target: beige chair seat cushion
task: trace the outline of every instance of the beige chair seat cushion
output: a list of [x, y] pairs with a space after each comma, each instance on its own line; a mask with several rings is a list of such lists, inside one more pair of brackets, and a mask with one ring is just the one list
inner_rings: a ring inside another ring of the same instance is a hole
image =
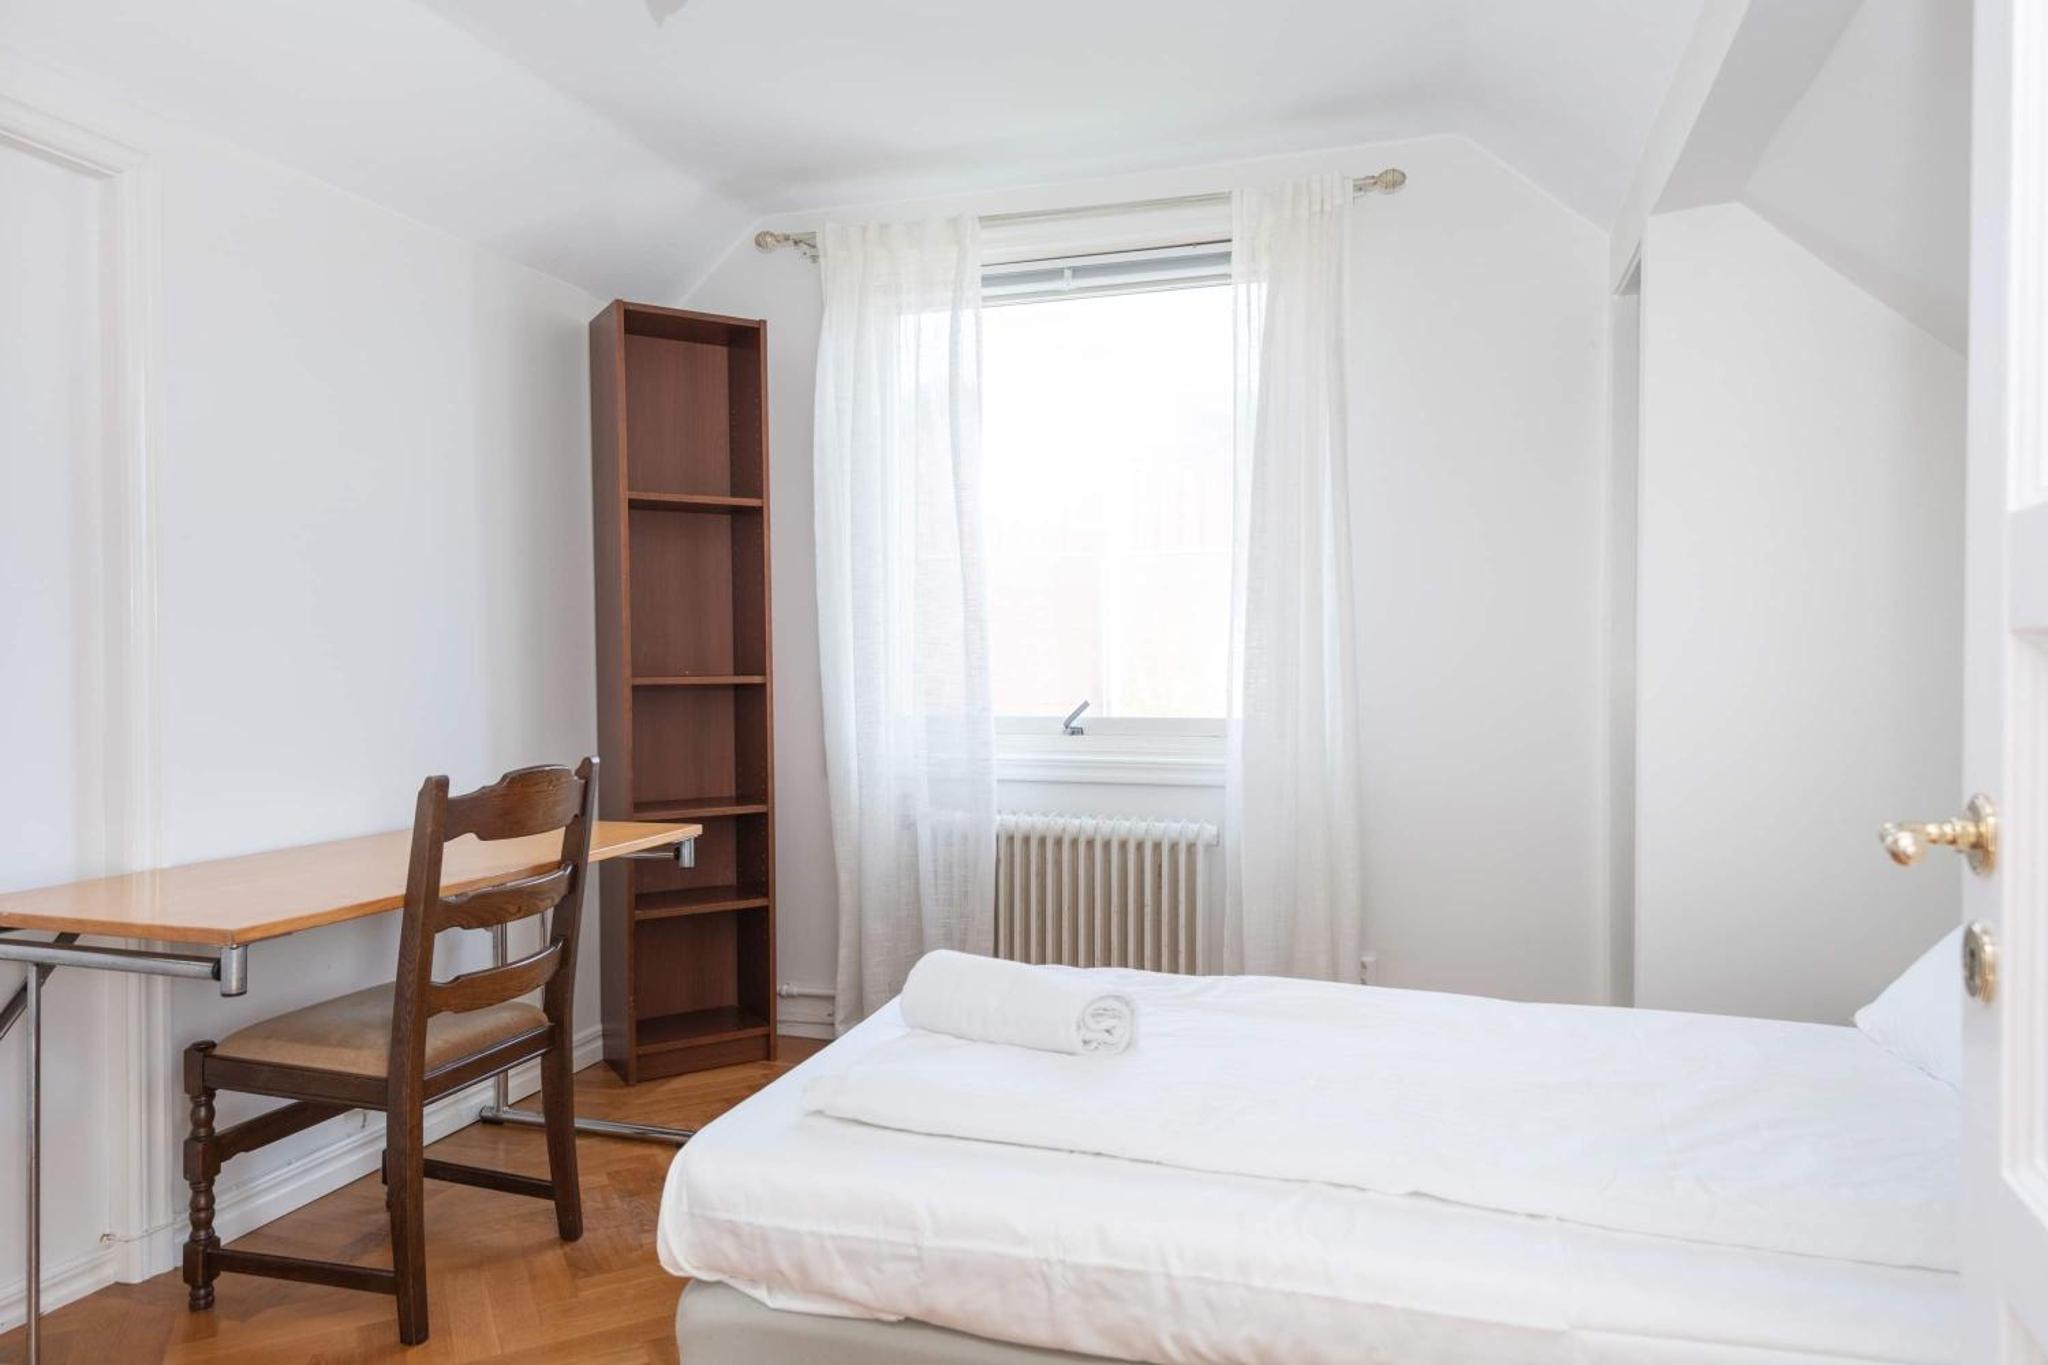
[[[377, 1077], [387, 1075], [393, 1008], [393, 986], [377, 986], [278, 1016], [238, 1031], [216, 1045], [215, 1057]], [[429, 1073], [529, 1031], [547, 1027], [545, 1012], [531, 1004], [515, 1001], [468, 1012], [436, 1014], [428, 1021], [424, 1065]]]

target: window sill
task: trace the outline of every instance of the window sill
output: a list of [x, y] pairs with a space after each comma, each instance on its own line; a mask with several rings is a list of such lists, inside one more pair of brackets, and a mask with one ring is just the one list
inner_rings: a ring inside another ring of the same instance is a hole
[[1221, 787], [1224, 782], [1224, 740], [1218, 735], [1083, 735], [1001, 734], [997, 735], [996, 768], [998, 781], [1071, 784]]

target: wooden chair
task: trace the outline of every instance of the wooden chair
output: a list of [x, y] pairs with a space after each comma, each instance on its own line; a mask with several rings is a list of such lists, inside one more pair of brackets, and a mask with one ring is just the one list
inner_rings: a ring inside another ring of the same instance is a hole
[[[428, 1338], [422, 1181], [429, 1178], [553, 1200], [561, 1239], [579, 1240], [582, 1224], [572, 1101], [572, 1001], [580, 907], [595, 809], [596, 761], [587, 757], [577, 769], [538, 767], [511, 772], [492, 785], [450, 799], [447, 777], [427, 778], [418, 796], [395, 985], [375, 987], [244, 1028], [221, 1042], [196, 1042], [185, 1053], [185, 1086], [191, 1102], [191, 1134], [184, 1147], [185, 1174], [192, 1191], [183, 1273], [194, 1312], [213, 1306], [215, 1278], [224, 1270], [396, 1295], [401, 1340], [410, 1346]], [[383, 1168], [393, 1241], [392, 1270], [223, 1248], [213, 1229], [214, 1183], [223, 1163], [353, 1109], [381, 1110], [388, 1116]], [[550, 1177], [546, 1180], [425, 1158], [422, 1117], [427, 1102], [539, 1057]], [[559, 864], [548, 872], [458, 895], [441, 895], [444, 844], [467, 834], [490, 841], [555, 831], [563, 831]], [[554, 910], [547, 945], [520, 960], [438, 981], [432, 978], [435, 939], [447, 928], [488, 929]], [[286, 1098], [297, 1102], [217, 1132], [213, 1097], [219, 1089]], [[544, 986], [542, 1006], [519, 999]]]

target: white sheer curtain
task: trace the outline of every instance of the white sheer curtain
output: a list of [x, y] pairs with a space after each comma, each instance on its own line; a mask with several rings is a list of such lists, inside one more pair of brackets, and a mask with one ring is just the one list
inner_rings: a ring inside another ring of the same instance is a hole
[[1225, 963], [1229, 970], [1356, 980], [1366, 939], [1360, 830], [1359, 714], [1346, 452], [1345, 259], [1352, 192], [1348, 177], [1327, 176], [1233, 196], [1233, 259], [1239, 380], [1235, 535], [1233, 545], [1231, 696], [1226, 779]]
[[815, 463], [817, 576], [827, 769], [839, 892], [837, 1020], [847, 1028], [895, 995], [916, 958], [932, 947], [988, 952], [992, 929], [995, 791], [979, 475], [980, 263], [976, 222], [963, 218], [906, 223], [825, 226], [819, 236], [825, 302], [816, 378]]

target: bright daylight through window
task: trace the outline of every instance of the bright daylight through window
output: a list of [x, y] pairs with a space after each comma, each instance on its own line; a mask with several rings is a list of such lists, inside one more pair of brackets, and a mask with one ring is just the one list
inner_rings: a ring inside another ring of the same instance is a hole
[[1231, 290], [1213, 277], [1200, 286], [1007, 302], [993, 289], [984, 316], [983, 411], [994, 709], [1002, 717], [1059, 717], [1087, 698], [1092, 719], [1221, 718], [1225, 705], [1231, 541], [1233, 384]]

